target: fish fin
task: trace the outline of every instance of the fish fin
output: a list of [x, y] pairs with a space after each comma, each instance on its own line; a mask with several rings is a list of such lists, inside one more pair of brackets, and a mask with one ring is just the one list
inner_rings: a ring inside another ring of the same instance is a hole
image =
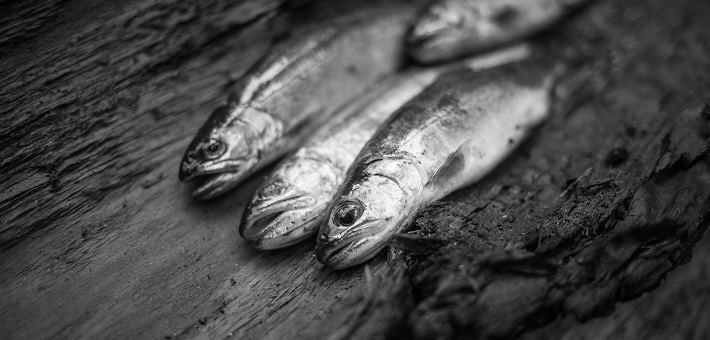
[[473, 141], [472, 139], [468, 139], [454, 152], [449, 156], [446, 160], [437, 170], [430, 180], [425, 184], [428, 186], [433, 185], [437, 187], [442, 186], [448, 186], [452, 178], [453, 178], [464, 170], [465, 166], [465, 150], [469, 148]]

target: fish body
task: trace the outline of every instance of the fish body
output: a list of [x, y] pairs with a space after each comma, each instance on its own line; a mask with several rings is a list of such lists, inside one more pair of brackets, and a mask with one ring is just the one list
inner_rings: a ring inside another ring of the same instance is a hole
[[261, 249], [274, 249], [289, 246], [315, 234], [321, 222], [323, 213], [356, 156], [382, 123], [394, 112], [432, 83], [442, 72], [458, 67], [467, 67], [475, 70], [488, 68], [528, 57], [530, 53], [529, 45], [521, 45], [445, 66], [411, 69], [387, 78], [372, 88], [368, 93], [341, 110], [334, 118], [319, 129], [317, 133], [296, 152], [281, 161], [255, 194], [247, 207], [240, 225], [240, 234], [255, 247]]
[[592, 0], [435, 0], [419, 14], [407, 36], [407, 46], [409, 54], [416, 60], [422, 63], [431, 63], [473, 54], [492, 49], [523, 39], [551, 26], [562, 18], [568, 11]]
[[344, 183], [340, 186], [326, 212], [318, 234], [316, 250], [317, 259], [332, 269], [341, 269], [363, 262], [377, 254], [394, 234], [405, 229], [422, 207], [480, 179], [506, 158], [534, 127], [547, 117], [551, 103], [550, 96], [553, 80], [552, 67], [540, 67], [532, 61], [479, 72], [463, 69], [444, 74], [432, 85], [397, 111], [388, 123], [382, 126], [366, 144], [348, 171]]
[[179, 176], [182, 181], [204, 180], [194, 193], [195, 198], [206, 199], [220, 195], [234, 187], [256, 170], [272, 162], [297, 146], [340, 107], [359, 95], [379, 79], [398, 70], [404, 62], [404, 37], [409, 21], [414, 14], [413, 6], [383, 6], [352, 15], [355, 19], [335, 21], [276, 47], [264, 58], [244, 75], [226, 104], [216, 109], [198, 132], [186, 151], [181, 164]]

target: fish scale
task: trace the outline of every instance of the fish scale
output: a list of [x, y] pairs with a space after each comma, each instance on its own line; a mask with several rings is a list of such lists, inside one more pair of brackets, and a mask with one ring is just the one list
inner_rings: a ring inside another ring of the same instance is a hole
[[223, 194], [236, 186], [255, 171], [267, 165], [297, 147], [340, 108], [356, 98], [382, 78], [398, 71], [405, 61], [404, 38], [408, 23], [414, 15], [416, 3], [394, 1], [348, 13], [348, 18], [336, 19], [275, 47], [271, 52], [244, 75], [226, 104], [214, 111], [198, 132], [186, 151], [181, 164], [179, 176], [182, 181], [200, 183], [192, 195], [199, 199], [209, 199]]
[[[474, 69], [483, 69], [528, 57], [532, 50], [526, 45], [521, 45], [462, 61], [435, 67], [410, 69], [381, 81], [365, 94], [342, 110], [328, 122], [297, 152], [281, 161], [263, 183], [248, 205], [240, 225], [240, 234], [255, 247], [261, 249], [272, 249], [285, 247], [314, 235], [324, 211], [344, 177], [347, 170], [367, 141], [391, 114], [433, 82], [437, 76], [446, 70], [462, 67]], [[311, 204], [304, 204], [304, 197], [312, 198]]]
[[547, 58], [536, 58], [529, 61], [479, 72], [463, 69], [447, 73], [397, 111], [389, 121], [369, 140], [347, 172], [346, 177], [327, 209], [318, 234], [316, 253], [318, 260], [333, 269], [343, 269], [370, 259], [383, 249], [390, 238], [407, 227], [422, 207], [480, 179], [502, 162], [549, 113], [552, 87], [556, 70]]

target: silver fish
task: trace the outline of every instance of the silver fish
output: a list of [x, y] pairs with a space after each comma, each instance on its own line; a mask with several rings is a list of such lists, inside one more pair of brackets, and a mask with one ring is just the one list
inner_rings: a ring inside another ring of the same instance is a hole
[[275, 47], [269, 54], [243, 76], [237, 89], [224, 106], [217, 109], [203, 125], [186, 151], [181, 164], [179, 175], [181, 181], [204, 180], [194, 192], [195, 198], [206, 199], [220, 195], [234, 187], [256, 170], [272, 162], [297, 146], [340, 107], [356, 97], [378, 80], [400, 69], [404, 61], [404, 37], [408, 23], [414, 14], [413, 6], [392, 6], [384, 4], [375, 8], [368, 8], [365, 13], [354, 14], [355, 19], [338, 21], [320, 28], [284, 45]]
[[413, 69], [387, 78], [339, 113], [333, 120], [327, 123], [297, 152], [281, 161], [253, 197], [246, 209], [240, 227], [240, 234], [257, 249], [275, 249], [289, 246], [315, 234], [322, 219], [322, 214], [345, 176], [346, 171], [362, 148], [380, 126], [391, 114], [433, 82], [444, 71], [463, 66], [478, 70], [527, 58], [531, 52], [529, 45], [521, 45], [479, 56], [462, 62], [438, 67]]
[[416, 60], [423, 63], [428, 63], [451, 59], [492, 49], [526, 38], [554, 24], [569, 11], [592, 0], [436, 0], [423, 10], [414, 23], [407, 37], [408, 52]]
[[462, 69], [443, 75], [432, 85], [397, 111], [388, 123], [382, 126], [367, 143], [347, 172], [345, 181], [339, 188], [327, 210], [317, 238], [316, 254], [319, 261], [336, 270], [359, 264], [375, 256], [394, 234], [404, 230], [422, 207], [480, 179], [506, 158], [534, 127], [548, 117], [554, 70], [535, 61], [517, 64], [479, 72]]

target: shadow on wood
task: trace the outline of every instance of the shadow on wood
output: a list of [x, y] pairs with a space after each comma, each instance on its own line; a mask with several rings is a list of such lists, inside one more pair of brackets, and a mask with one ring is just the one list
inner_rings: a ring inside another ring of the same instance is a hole
[[[564, 316], [546, 327], [523, 335], [530, 338], [553, 336], [607, 338], [625, 334], [624, 324], [650, 337], [664, 338], [668, 333], [643, 333], [642, 328], [655, 330], [663, 308], [682, 314], [674, 299], [683, 300], [695, 321], [707, 316], [706, 271], [695, 270], [696, 260], [678, 270], [673, 283], [621, 306], [610, 317], [579, 324], [571, 318], [587, 319], [608, 314], [618, 300], [634, 299], [660, 282], [668, 271], [689, 260], [692, 248], [707, 227], [709, 210], [708, 143], [710, 121], [703, 105], [710, 97], [709, 5], [701, 1], [601, 0], [537, 40], [571, 67], [557, 91], [559, 103], [554, 115], [522, 149], [486, 179], [421, 212], [415, 228], [446, 243], [431, 254], [397, 258], [387, 265], [385, 253], [369, 264], [372, 273], [366, 279], [362, 265], [336, 274], [325, 270], [312, 255], [313, 241], [277, 252], [257, 252], [238, 237], [237, 225], [248, 197], [259, 184], [264, 173], [224, 197], [207, 202], [192, 201], [187, 187], [176, 180], [180, 155], [209, 113], [224, 100], [233, 82], [267, 50], [273, 37], [287, 40], [279, 1], [130, 1], [122, 3], [44, 0], [22, 7], [9, 3], [0, 4], [0, 11], [11, 14], [2, 19], [0, 46], [0, 145], [0, 212], [0, 334], [5, 338], [154, 338], [158, 337], [249, 338], [317, 337], [356, 338], [412, 335], [424, 337], [510, 336]], [[701, 338], [693, 323], [674, 318], [678, 333]], [[687, 289], [703, 293], [695, 300], [677, 290]], [[635, 232], [650, 224], [662, 233]], [[650, 310], [634, 316], [631, 305]], [[707, 253], [707, 241], [698, 252]]]

